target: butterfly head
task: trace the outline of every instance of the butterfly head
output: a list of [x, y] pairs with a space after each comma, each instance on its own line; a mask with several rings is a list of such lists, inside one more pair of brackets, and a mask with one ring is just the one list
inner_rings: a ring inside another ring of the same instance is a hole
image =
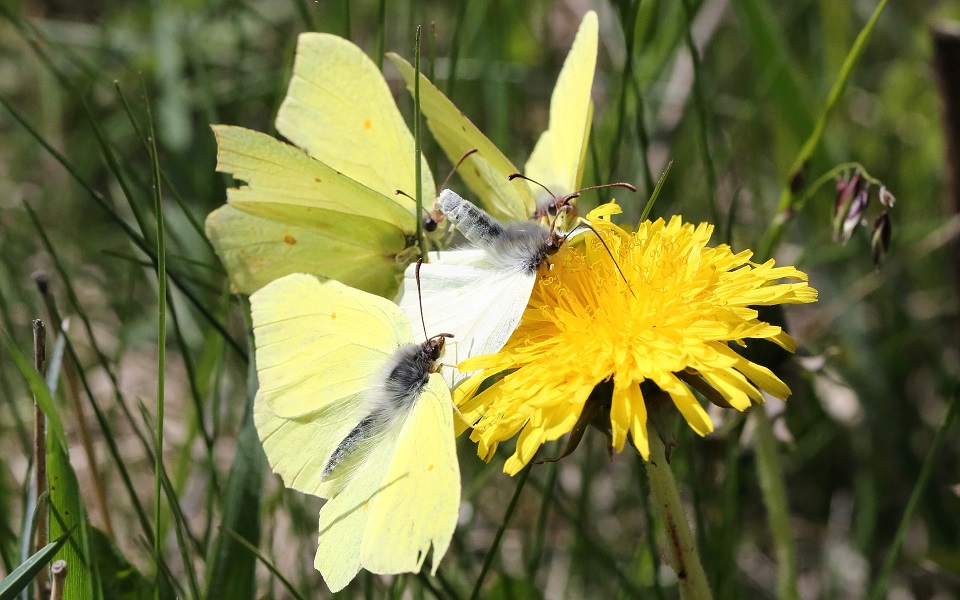
[[442, 356], [445, 343], [447, 338], [453, 338], [454, 334], [445, 333], [441, 333], [430, 338], [423, 342], [422, 347], [423, 352], [427, 355], [432, 362], [436, 362]]

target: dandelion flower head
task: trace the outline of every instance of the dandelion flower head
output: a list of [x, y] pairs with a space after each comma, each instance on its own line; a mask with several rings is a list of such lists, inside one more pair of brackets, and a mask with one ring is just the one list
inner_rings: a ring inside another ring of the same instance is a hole
[[[552, 267], [541, 273], [519, 327], [500, 353], [470, 358], [458, 368], [481, 371], [466, 383], [458, 396], [464, 416], [475, 425], [472, 435], [481, 457], [489, 461], [498, 444], [519, 433], [515, 452], [503, 469], [513, 475], [529, 462], [541, 445], [572, 431], [592, 390], [601, 382], [612, 381], [613, 389], [609, 416], [613, 448], [621, 452], [629, 435], [642, 457], [648, 458], [647, 407], [640, 384], [648, 380], [669, 396], [690, 427], [702, 436], [713, 431], [713, 424], [690, 387], [711, 388], [709, 395], [741, 411], [764, 400], [761, 391], [785, 400], [791, 390], [770, 370], [739, 355], [729, 344], [744, 346], [747, 339], [767, 339], [792, 352], [797, 343], [779, 327], [759, 320], [754, 306], [815, 302], [818, 293], [808, 285], [806, 275], [793, 267], [777, 267], [772, 259], [762, 264], [751, 263], [752, 251], [733, 252], [729, 246], [707, 247], [714, 226], [683, 223], [679, 217], [642, 223], [633, 234], [611, 223], [610, 216], [619, 212], [617, 205], [603, 205], [587, 217], [605, 244], [588, 232], [582, 244], [566, 244], [550, 261]], [[474, 397], [468, 396], [486, 377], [506, 372], [504, 377]]]

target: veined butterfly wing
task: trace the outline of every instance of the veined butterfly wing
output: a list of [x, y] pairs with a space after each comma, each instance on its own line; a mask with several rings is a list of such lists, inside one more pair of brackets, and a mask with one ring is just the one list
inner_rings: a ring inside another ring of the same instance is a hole
[[206, 221], [206, 232], [230, 276], [235, 291], [249, 294], [277, 278], [293, 273], [318, 273], [337, 280], [349, 282], [359, 289], [380, 295], [388, 295], [399, 286], [398, 262], [403, 265], [406, 254], [413, 255], [396, 236], [376, 237], [371, 230], [362, 229], [349, 236], [339, 235], [335, 237], [313, 228], [251, 215], [227, 204], [210, 213]]
[[[248, 185], [228, 192], [228, 204], [258, 219], [244, 219], [231, 211], [211, 213], [206, 229], [238, 292], [250, 293], [277, 276], [301, 271], [331, 277], [387, 298], [396, 294], [404, 267], [417, 257], [414, 236], [419, 218], [413, 200], [393, 193], [398, 189], [411, 193], [415, 190], [414, 143], [382, 77], [371, 60], [349, 41], [327, 34], [308, 33], [300, 35], [293, 77], [277, 120], [278, 131], [307, 150], [310, 156], [269, 136], [237, 127], [213, 126], [219, 143], [218, 168]], [[425, 161], [422, 176], [425, 197], [434, 197], [432, 177]]]
[[[430, 262], [422, 264], [420, 273], [423, 313], [427, 331], [443, 331], [455, 335], [447, 345], [446, 356], [451, 363], [456, 364], [472, 356], [494, 353], [501, 349], [517, 326], [529, 299], [536, 277], [535, 272], [505, 268], [493, 261], [486, 250], [472, 248], [430, 253]], [[406, 314], [411, 318], [420, 311], [414, 264], [405, 271], [402, 289], [397, 301]], [[452, 389], [470, 375], [456, 370], [444, 372], [448, 384]], [[413, 337], [419, 341], [423, 339], [423, 333], [415, 328]]]
[[320, 535], [315, 565], [333, 592], [344, 588], [361, 568], [384, 574], [417, 571], [432, 546], [434, 571], [448, 547], [456, 524], [460, 493], [459, 471], [456, 459], [450, 393], [434, 366], [428, 343], [413, 347], [410, 326], [399, 307], [382, 298], [308, 275], [293, 274], [273, 282], [251, 296], [261, 390], [255, 401], [255, 422], [271, 466], [290, 487], [331, 499], [320, 509]]
[[[407, 198], [393, 196], [398, 188], [413, 196], [415, 187], [414, 140], [396, 105], [385, 80], [373, 61], [361, 50], [349, 41], [330, 33], [300, 33], [292, 77], [287, 95], [278, 112], [276, 126], [282, 135], [304, 149], [313, 157], [405, 206], [413, 216], [415, 204]], [[423, 198], [433, 198], [436, 194], [432, 175], [425, 159], [421, 157]]]
[[[592, 118], [591, 92], [594, 76], [598, 42], [598, 18], [595, 12], [589, 11], [584, 17], [569, 53], [564, 63], [551, 97], [548, 128], [540, 137], [525, 166], [525, 175], [549, 188], [553, 193], [561, 196], [576, 191], [580, 188]], [[539, 208], [543, 203], [546, 192], [535, 185], [533, 191]]]
[[[556, 239], [547, 228], [534, 221], [500, 222], [447, 188], [442, 191], [435, 205], [452, 221], [473, 246], [468, 249], [431, 253], [432, 262], [421, 265], [424, 315], [429, 330], [443, 330], [454, 335], [452, 345], [458, 363], [469, 357], [497, 352], [506, 342], [518, 324], [526, 307], [540, 266], [555, 249]], [[418, 307], [414, 264], [405, 271], [403, 286], [397, 301], [409, 317]], [[458, 372], [450, 376], [451, 387], [455, 387], [471, 374]]]
[[[469, 156], [459, 170], [460, 176], [481, 201], [484, 208], [497, 218], [507, 220], [525, 220], [531, 217], [535, 209], [532, 192], [523, 181], [510, 181], [508, 176], [519, 171], [502, 153], [422, 72], [420, 78], [421, 111], [427, 118], [427, 123], [434, 137], [452, 163], [456, 164], [465, 153], [473, 149], [478, 151]], [[414, 68], [403, 58], [393, 53], [386, 54], [399, 69], [411, 94], [414, 90]]]

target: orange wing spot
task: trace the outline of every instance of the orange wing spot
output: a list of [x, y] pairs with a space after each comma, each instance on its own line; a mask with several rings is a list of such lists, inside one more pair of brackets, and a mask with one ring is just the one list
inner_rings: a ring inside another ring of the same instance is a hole
[[369, 130], [372, 126], [372, 122], [370, 119], [366, 119], [364, 122], [363, 126], [365, 130]]
[[335, 320], [337, 318], [337, 314], [335, 313], [331, 313], [330, 316], [331, 320]]
[[364, 511], [368, 510], [370, 503], [368, 500], [364, 505], [363, 508]]
[[427, 471], [429, 472], [433, 470], [435, 465], [431, 464], [427, 467]]
[[317, 183], [322, 183], [322, 182], [321, 178], [317, 177], [313, 180]]
[[286, 244], [291, 245], [295, 245], [297, 242], [296, 238], [292, 235], [290, 234], [286, 234], [283, 239]]

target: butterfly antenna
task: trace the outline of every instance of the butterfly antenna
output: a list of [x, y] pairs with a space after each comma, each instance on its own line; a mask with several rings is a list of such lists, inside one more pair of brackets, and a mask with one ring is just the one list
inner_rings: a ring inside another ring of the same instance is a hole
[[415, 277], [417, 285], [418, 297], [421, 316], [421, 321], [423, 328], [425, 339], [429, 338], [426, 330], [423, 309], [420, 274], [420, 269], [424, 260], [421, 256], [417, 261], [415, 272]]
[[512, 181], [518, 178], [528, 181], [537, 185], [543, 189], [552, 197], [557, 197], [554, 193], [542, 183], [519, 173], [514, 173], [508, 176], [508, 180]]
[[637, 188], [631, 184], [624, 182], [614, 182], [616, 183], [611, 183], [585, 187], [577, 191], [565, 196], [560, 200], [559, 204], [565, 204], [571, 200], [580, 196], [582, 192], [592, 190], [615, 187], [627, 189], [632, 192], [637, 192]]
[[462, 155], [453, 168], [446, 177], [440, 187], [440, 189], [445, 189], [447, 186], [447, 184], [454, 174], [459, 168], [467, 158], [473, 154], [478, 152], [478, 148], [472, 148]]
[[411, 200], [415, 200], [415, 198], [409, 194], [403, 191], [403, 190], [398, 189], [394, 191], [395, 195], [398, 195], [403, 196]]
[[637, 298], [618, 262], [603, 239], [597, 231], [588, 221], [581, 219], [579, 224], [591, 230], [595, 234], [613, 262], [616, 268], [631, 294], [635, 298]]

